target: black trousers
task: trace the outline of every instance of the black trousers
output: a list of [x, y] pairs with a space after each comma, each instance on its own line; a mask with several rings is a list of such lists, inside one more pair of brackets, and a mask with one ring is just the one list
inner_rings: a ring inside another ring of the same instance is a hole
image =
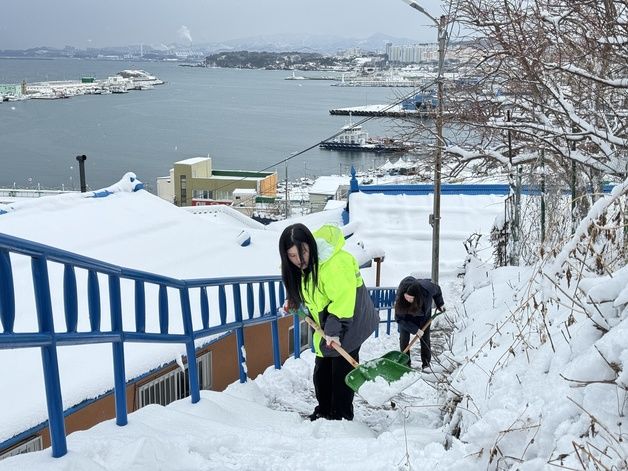
[[[316, 357], [313, 376], [313, 381], [318, 405], [316, 409], [319, 415], [330, 420], [353, 420], [354, 415], [353, 406], [354, 391], [345, 384], [344, 378], [353, 368], [346, 359], [340, 356], [336, 357]], [[360, 346], [357, 349], [348, 353], [358, 362]]]
[[[431, 362], [431, 351], [430, 330], [429, 326], [425, 331], [423, 336], [420, 341], [421, 353], [421, 357], [422, 367], [429, 367]], [[403, 351], [408, 345], [410, 341], [411, 336], [414, 337], [411, 333], [403, 329], [399, 329], [400, 339], [400, 351]], [[419, 318], [421, 322], [418, 324], [422, 327], [430, 318]]]

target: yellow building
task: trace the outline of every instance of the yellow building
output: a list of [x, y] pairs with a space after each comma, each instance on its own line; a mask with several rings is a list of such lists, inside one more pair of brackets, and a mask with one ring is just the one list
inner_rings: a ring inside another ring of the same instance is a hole
[[[255, 190], [258, 198], [271, 199], [276, 198], [277, 180], [277, 172], [262, 172], [235, 170], [213, 170], [212, 165], [212, 159], [208, 157], [197, 157], [175, 162], [174, 167], [170, 173], [169, 185], [172, 191], [170, 196], [175, 204], [179, 206], [189, 206], [197, 204], [201, 201], [232, 202], [234, 190], [244, 189]], [[160, 196], [165, 197], [169, 192], [159, 190]]]

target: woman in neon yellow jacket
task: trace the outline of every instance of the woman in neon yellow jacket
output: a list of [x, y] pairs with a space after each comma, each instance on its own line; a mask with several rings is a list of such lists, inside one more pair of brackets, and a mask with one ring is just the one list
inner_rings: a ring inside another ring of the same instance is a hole
[[324, 330], [325, 338], [315, 333], [313, 339], [316, 356], [313, 378], [318, 405], [310, 416], [311, 421], [320, 418], [335, 420], [353, 420], [353, 402], [354, 392], [343, 381], [353, 367], [335, 351], [332, 343], [340, 345], [359, 362], [359, 351], [362, 344], [374, 331], [378, 323], [378, 316], [361, 276], [355, 257], [343, 249], [344, 239], [341, 229], [332, 225], [325, 225], [313, 234], [302, 224], [294, 224], [285, 228], [279, 240], [279, 250], [282, 261], [282, 277], [287, 293], [286, 307], [292, 311], [302, 304], [306, 306], [312, 318]]

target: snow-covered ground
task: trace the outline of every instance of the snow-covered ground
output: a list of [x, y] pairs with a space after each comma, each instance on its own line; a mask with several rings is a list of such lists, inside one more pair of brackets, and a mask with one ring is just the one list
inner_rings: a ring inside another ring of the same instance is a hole
[[[443, 339], [445, 350], [434, 359], [433, 370], [395, 399], [396, 406], [373, 407], [358, 397], [354, 422], [309, 421], [303, 418], [315, 405], [311, 377], [314, 356], [308, 352], [243, 384], [235, 383], [222, 393], [204, 391], [198, 405], [184, 399], [165, 407], [149, 406], [129, 415], [129, 425], [118, 428], [112, 420], [68, 437], [69, 455], [53, 460], [48, 450], [0, 461], [0, 469], [93, 470], [216, 469], [268, 470], [515, 469], [626, 469], [628, 452], [624, 420], [627, 406], [628, 366], [628, 267], [602, 277], [589, 277], [580, 284], [589, 297], [577, 296], [578, 288], [539, 266], [492, 269], [488, 244], [470, 258], [459, 248], [469, 234], [480, 231], [485, 239], [499, 202], [471, 196], [444, 200], [440, 274], [448, 312], [435, 325], [451, 330], [451, 336]], [[170, 206], [142, 191], [134, 193], [122, 192], [100, 199], [57, 197], [32, 203], [0, 216], [2, 231], [115, 263], [183, 278], [278, 273], [277, 238], [287, 220], [265, 230], [246, 229], [251, 233], [252, 245], [241, 248], [235, 241], [241, 229], [236, 225], [218, 225]], [[400, 198], [361, 194], [351, 202], [351, 250], [387, 254], [382, 268], [383, 285], [393, 285], [410, 272], [425, 276], [431, 255], [422, 234], [430, 229], [421, 207], [430, 207], [430, 197]], [[29, 360], [25, 351], [0, 351], [3, 380], [18, 381], [0, 389], [0, 432], [7, 439], [7, 416], [24, 426], [24, 416], [40, 418], [42, 411], [18, 409], [27, 401], [43, 401], [40, 373], [30, 378], [26, 390], [15, 366]], [[397, 334], [368, 339], [361, 352], [363, 362], [397, 348]], [[341, 218], [339, 209], [298, 219], [313, 227]], [[66, 388], [91, 391], [97, 378], [82, 374]], [[182, 232], [206, 244], [180, 244]], [[364, 271], [366, 282], [372, 286], [374, 267]], [[467, 259], [465, 279], [455, 276]], [[26, 277], [27, 266], [14, 265], [15, 271]], [[126, 367], [139, 369], [143, 362], [130, 360]]]

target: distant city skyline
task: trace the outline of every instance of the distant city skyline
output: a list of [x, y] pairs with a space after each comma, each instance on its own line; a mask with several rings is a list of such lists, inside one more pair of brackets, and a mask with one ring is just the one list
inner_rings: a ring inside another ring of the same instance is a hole
[[[226, 41], [264, 35], [285, 34], [302, 34], [362, 39], [377, 33], [412, 39], [418, 42], [436, 42], [436, 32], [427, 17], [412, 9], [401, 0], [319, 0], [312, 2], [301, 2], [297, 0], [184, 0], [179, 3], [163, 0], [135, 0], [129, 3], [118, 0], [91, 3], [75, 0], [63, 0], [52, 2], [45, 0], [32, 0], [28, 2], [8, 2], [0, 12], [0, 49], [24, 49], [42, 46], [58, 47], [71, 46], [79, 48], [118, 46], [141, 44], [156, 47], [174, 43], [189, 45]], [[418, 1], [434, 16], [440, 15], [440, 1]]]

